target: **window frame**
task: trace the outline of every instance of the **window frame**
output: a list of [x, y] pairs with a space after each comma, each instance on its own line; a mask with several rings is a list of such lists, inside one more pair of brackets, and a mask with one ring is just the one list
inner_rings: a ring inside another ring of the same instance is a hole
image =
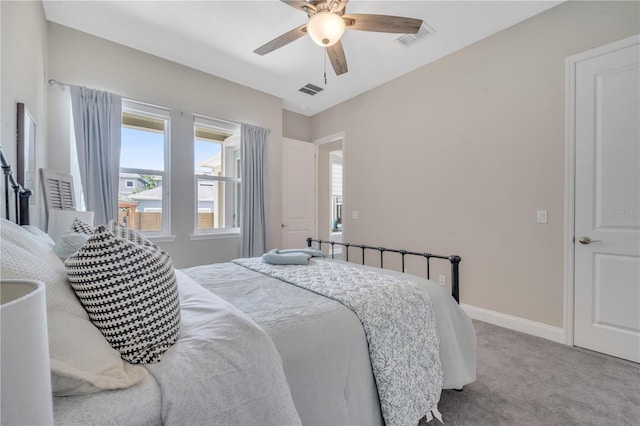
[[[204, 180], [223, 183], [228, 182], [242, 185], [241, 177], [217, 176], [196, 173], [194, 165], [193, 175], [194, 183], [194, 223], [193, 232], [191, 239], [240, 237], [241, 226], [209, 229], [198, 229], [198, 223], [199, 202], [198, 197], [199, 181]], [[201, 127], [216, 131], [220, 131], [233, 134], [238, 136], [237, 148], [237, 155], [234, 151], [232, 161], [237, 162], [240, 157], [240, 141], [241, 125], [230, 121], [194, 114], [193, 123], [193, 147], [192, 158], [195, 158], [196, 128]], [[238, 223], [239, 225], [241, 210], [241, 201], [236, 196], [236, 200], [238, 211]], [[233, 143], [228, 147], [233, 147], [237, 145]], [[224, 151], [221, 151], [221, 158], [223, 158]], [[224, 142], [219, 143], [224, 146]], [[241, 193], [238, 189], [237, 194]]]
[[[171, 207], [170, 192], [171, 184], [170, 180], [171, 176], [171, 111], [166, 108], [128, 99], [122, 99], [122, 112], [143, 116], [164, 121], [164, 170], [145, 169], [139, 168], [119, 167], [119, 173], [133, 173], [141, 175], [153, 175], [162, 177], [162, 184], [160, 185], [162, 193], [162, 225], [160, 231], [139, 231], [144, 235], [155, 241], [159, 241], [171, 236]], [[123, 123], [121, 123], [121, 128], [123, 127]]]

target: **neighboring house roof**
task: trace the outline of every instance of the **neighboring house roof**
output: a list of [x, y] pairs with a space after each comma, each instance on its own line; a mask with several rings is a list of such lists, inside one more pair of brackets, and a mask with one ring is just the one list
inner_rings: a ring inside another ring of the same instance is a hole
[[147, 200], [158, 200], [158, 201], [162, 200], [162, 187], [153, 188], [128, 195], [128, 198], [138, 201]]

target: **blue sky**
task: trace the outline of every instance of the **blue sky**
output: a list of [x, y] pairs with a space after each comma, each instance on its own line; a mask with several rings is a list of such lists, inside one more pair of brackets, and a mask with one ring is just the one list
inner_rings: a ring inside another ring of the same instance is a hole
[[[127, 128], [122, 128], [121, 139], [121, 167], [150, 169], [155, 170], [162, 170], [164, 161], [163, 134]], [[219, 144], [196, 140], [195, 147], [195, 164], [196, 164], [214, 155], [220, 151], [220, 146]]]

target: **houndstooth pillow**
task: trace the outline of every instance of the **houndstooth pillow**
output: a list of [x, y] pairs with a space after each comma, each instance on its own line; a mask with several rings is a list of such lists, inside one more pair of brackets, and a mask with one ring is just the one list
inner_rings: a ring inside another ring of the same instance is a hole
[[111, 346], [120, 352], [123, 359], [133, 364], [160, 362], [162, 354], [177, 340], [180, 323], [180, 309], [176, 277], [169, 255], [155, 246], [142, 245], [117, 236], [100, 224], [82, 248], [65, 261], [68, 278], [77, 296], [93, 323], [102, 333]]
[[120, 237], [139, 244], [155, 247], [158, 247], [135, 230], [134, 230], [118, 224], [115, 220], [110, 220], [106, 227], [109, 231]]
[[69, 231], [71, 232], [80, 233], [88, 235], [92, 235], [94, 232], [94, 227], [80, 219], [81, 218], [75, 217], [70, 227]]

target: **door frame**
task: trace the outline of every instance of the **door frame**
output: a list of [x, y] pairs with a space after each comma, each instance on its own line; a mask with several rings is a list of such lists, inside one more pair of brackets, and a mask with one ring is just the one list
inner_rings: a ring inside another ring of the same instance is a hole
[[[318, 187], [319, 173], [318, 174], [319, 164], [319, 158], [318, 154], [319, 146], [342, 139], [343, 171], [343, 200], [344, 198], [345, 178], [344, 174], [345, 152], [345, 147], [346, 139], [344, 130], [319, 138], [315, 139], [311, 142], [316, 146], [316, 168], [315, 173], [316, 188]], [[319, 226], [319, 221], [316, 219], [315, 228], [315, 235], [318, 236]], [[318, 209], [319, 203], [319, 192], [316, 190], [316, 209]], [[344, 202], [343, 204], [343, 242], [344, 240], [344, 217], [345, 213]], [[318, 217], [318, 213], [316, 210], [316, 218]]]
[[574, 346], [574, 312], [575, 278], [574, 264], [575, 260], [575, 186], [576, 182], [575, 175], [575, 153], [576, 149], [575, 128], [575, 116], [576, 108], [575, 99], [576, 67], [580, 62], [635, 45], [640, 43], [640, 34], [630, 37], [595, 48], [566, 58], [565, 63], [565, 153], [564, 241], [564, 316], [563, 320], [564, 344]]

